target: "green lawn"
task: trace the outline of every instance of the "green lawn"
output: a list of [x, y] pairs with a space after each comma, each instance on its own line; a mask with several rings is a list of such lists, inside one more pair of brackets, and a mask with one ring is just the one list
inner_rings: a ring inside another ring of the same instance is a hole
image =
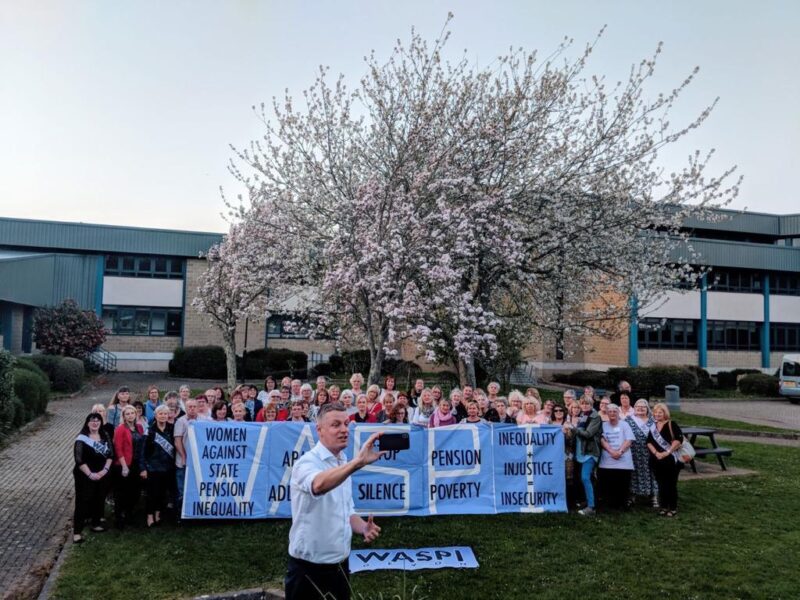
[[784, 433], [793, 433], [792, 430], [778, 428], [725, 419], [696, 415], [680, 411], [671, 411], [672, 418], [681, 425], [687, 425], [727, 429], [763, 432]]
[[[481, 566], [476, 570], [449, 570], [409, 572], [386, 571], [353, 576], [354, 598], [599, 598], [622, 599], [657, 598], [795, 598], [800, 581], [800, 529], [796, 519], [800, 449], [745, 443], [730, 443], [735, 452], [730, 464], [759, 471], [759, 475], [680, 483], [680, 516], [670, 521], [643, 508], [627, 514], [608, 514], [589, 519], [573, 514], [379, 518], [384, 533], [375, 548], [469, 545], [473, 548]], [[139, 528], [90, 535], [83, 545], [72, 548], [58, 579], [54, 598], [180, 598], [194, 595], [280, 583], [285, 571], [288, 521], [197, 523], [163, 527], [150, 531]]]

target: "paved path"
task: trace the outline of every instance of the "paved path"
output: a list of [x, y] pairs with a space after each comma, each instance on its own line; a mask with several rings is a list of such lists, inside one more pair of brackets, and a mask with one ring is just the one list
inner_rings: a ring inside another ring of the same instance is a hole
[[[114, 374], [103, 381], [99, 381], [87, 392], [75, 398], [52, 401], [48, 407], [48, 415], [41, 424], [12, 441], [9, 446], [0, 451], [0, 596], [7, 598], [22, 598], [35, 597], [68, 535], [73, 508], [73, 442], [93, 404], [99, 402], [107, 405], [119, 385], [129, 385], [140, 399], [148, 384], [155, 383], [163, 390], [177, 388], [175, 381], [155, 380], [152, 375], [138, 374]], [[192, 387], [203, 387], [209, 382], [191, 381]]]
[[785, 429], [800, 430], [800, 405], [792, 404], [784, 400], [769, 401], [684, 401], [680, 404], [682, 412], [698, 415], [733, 420]]

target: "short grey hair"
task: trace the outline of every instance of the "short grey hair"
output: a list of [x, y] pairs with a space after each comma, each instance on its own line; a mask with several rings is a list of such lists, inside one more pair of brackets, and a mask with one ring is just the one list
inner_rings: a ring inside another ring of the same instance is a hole
[[614, 403], [610, 403], [606, 408], [607, 413], [608, 412], [615, 412], [619, 413], [620, 411], [620, 407]]
[[325, 404], [320, 408], [317, 414], [317, 422], [319, 423], [324, 417], [327, 413], [332, 412], [346, 412], [346, 408], [344, 406], [341, 402], [334, 402]]
[[574, 390], [572, 389], [566, 389], [563, 394], [564, 396], [568, 396], [574, 399], [576, 398], [576, 394]]
[[154, 409], [154, 414], [158, 414], [160, 412], [169, 412], [171, 408], [167, 405], [165, 404], [161, 404]]

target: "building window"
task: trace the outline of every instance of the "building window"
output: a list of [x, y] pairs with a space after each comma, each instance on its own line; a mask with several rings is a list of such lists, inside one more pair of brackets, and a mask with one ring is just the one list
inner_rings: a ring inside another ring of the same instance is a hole
[[[304, 326], [299, 321], [294, 321], [291, 317], [283, 315], [271, 315], [267, 321], [266, 334], [268, 339], [310, 339], [310, 333], [308, 327]], [[334, 339], [329, 336], [318, 333], [316, 333], [313, 339], [322, 340]]]
[[770, 323], [770, 350], [775, 351], [796, 352], [800, 351], [800, 323]]
[[308, 330], [295, 322], [289, 317], [278, 315], [273, 315], [268, 318], [267, 325], [267, 337], [278, 339], [307, 339], [309, 336]]
[[696, 326], [695, 321], [687, 319], [668, 319], [646, 318], [639, 321], [638, 339], [640, 348], [671, 349], [697, 349], [697, 343]]
[[761, 345], [760, 340], [761, 323], [742, 321], [723, 321], [709, 320], [707, 324], [707, 349], [720, 350], [760, 350]]
[[105, 259], [105, 275], [110, 276], [153, 278], [182, 279], [184, 259], [180, 258], [108, 255]]
[[730, 292], [757, 293], [762, 293], [762, 272], [741, 269], [715, 268], [707, 275], [708, 287], [709, 291]]
[[104, 306], [102, 316], [106, 331], [110, 334], [115, 335], [160, 336], [172, 336], [177, 337], [181, 335], [182, 327], [182, 310], [176, 309]]
[[770, 293], [778, 295], [800, 295], [800, 274], [796, 273], [772, 273], [770, 276]]

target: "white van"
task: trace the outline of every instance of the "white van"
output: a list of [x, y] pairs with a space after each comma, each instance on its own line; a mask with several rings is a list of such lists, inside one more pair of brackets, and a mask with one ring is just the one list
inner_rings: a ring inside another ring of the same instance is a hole
[[782, 357], [782, 362], [779, 374], [779, 393], [783, 396], [787, 396], [792, 403], [800, 403], [800, 354], [787, 354]]

